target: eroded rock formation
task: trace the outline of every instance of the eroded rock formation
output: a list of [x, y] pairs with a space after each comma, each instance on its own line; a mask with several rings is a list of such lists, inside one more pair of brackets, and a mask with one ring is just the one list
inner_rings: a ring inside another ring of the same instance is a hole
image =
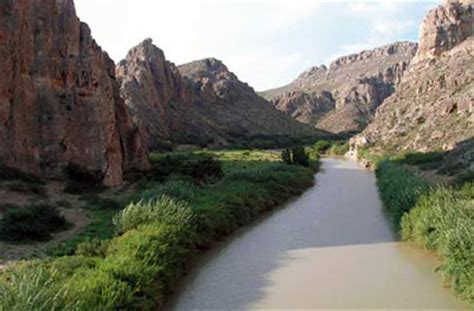
[[[420, 151], [449, 150], [462, 146], [471, 146], [474, 133], [474, 38], [472, 30], [474, 26], [474, 5], [465, 2], [464, 4], [451, 1], [430, 11], [424, 20], [420, 34], [420, 47], [414, 62], [409, 67], [395, 93], [380, 106], [373, 121], [364, 132], [353, 140], [353, 144], [362, 147], [370, 147], [384, 151], [416, 150]], [[470, 24], [471, 30], [467, 29]]]
[[314, 129], [300, 124], [277, 110], [266, 101], [257, 95], [253, 89], [241, 81], [221, 62], [213, 58], [200, 60], [177, 67], [166, 60], [163, 51], [153, 45], [151, 40], [147, 39], [129, 51], [127, 57], [117, 66], [117, 74], [121, 87], [121, 94], [130, 110], [136, 123], [143, 127], [146, 134], [148, 145], [152, 149], [160, 144], [159, 140], [167, 140], [178, 143], [187, 143], [220, 146], [239, 139], [259, 135], [308, 135], [318, 133]]
[[95, 173], [103, 179], [104, 184], [111, 186], [119, 185], [122, 181], [123, 172], [132, 169], [143, 169], [147, 167], [147, 157], [141, 141], [140, 131], [133, 125], [123, 102], [119, 97], [118, 86], [115, 80], [115, 64], [92, 38], [90, 28], [77, 18], [72, 0], [5, 0], [0, 2], [0, 69], [2, 76], [0, 84], [0, 164], [46, 178], [62, 178], [64, 166], [75, 164]]
[[314, 67], [303, 73], [292, 83], [284, 87], [264, 92], [261, 95], [270, 100], [280, 110], [292, 116], [301, 122], [309, 124], [321, 129], [334, 133], [356, 132], [362, 130], [371, 119], [377, 107], [382, 103], [384, 99], [391, 95], [416, 52], [417, 44], [408, 42], [400, 42], [379, 48], [339, 58], [331, 63], [330, 67]]

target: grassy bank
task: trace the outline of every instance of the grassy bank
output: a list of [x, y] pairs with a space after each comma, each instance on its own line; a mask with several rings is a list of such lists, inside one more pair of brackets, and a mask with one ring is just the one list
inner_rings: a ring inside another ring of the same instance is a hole
[[0, 310], [61, 310], [68, 309], [91, 310], [152, 309], [162, 304], [173, 285], [187, 269], [191, 260], [201, 249], [210, 247], [212, 243], [251, 221], [264, 211], [274, 208], [302, 192], [313, 184], [313, 169], [280, 163], [280, 154], [268, 152], [233, 151], [207, 155], [201, 153], [193, 154], [152, 155], [153, 169], [146, 181], [142, 181], [140, 190], [130, 198], [130, 203], [122, 210], [114, 214], [112, 221], [115, 234], [111, 239], [93, 240], [78, 244], [73, 255], [28, 262], [16, 265], [0, 276]]
[[379, 161], [376, 172], [378, 185], [382, 200], [389, 211], [395, 224], [400, 228], [403, 239], [414, 243], [438, 254], [442, 257], [443, 263], [437, 270], [442, 274], [445, 282], [455, 290], [460, 297], [474, 306], [474, 181], [465, 179], [462, 184], [457, 180], [451, 185], [431, 185], [423, 178], [417, 175], [413, 165], [423, 169], [434, 167], [439, 161], [439, 156], [417, 154], [391, 160]]

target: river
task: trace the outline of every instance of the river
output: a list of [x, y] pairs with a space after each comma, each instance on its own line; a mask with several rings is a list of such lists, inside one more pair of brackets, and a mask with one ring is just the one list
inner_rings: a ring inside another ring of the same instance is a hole
[[362, 308], [435, 309], [467, 309], [466, 305], [457, 300], [450, 289], [444, 288], [439, 275], [433, 272], [439, 263], [437, 257], [406, 243], [399, 242], [385, 214], [378, 195], [373, 172], [359, 167], [356, 163], [333, 159], [323, 159], [322, 170], [316, 177], [316, 185], [300, 197], [251, 226], [240, 231], [231, 239], [204, 255], [191, 272], [185, 278], [166, 308], [176, 310], [203, 309], [270, 309], [281, 308], [290, 309]]

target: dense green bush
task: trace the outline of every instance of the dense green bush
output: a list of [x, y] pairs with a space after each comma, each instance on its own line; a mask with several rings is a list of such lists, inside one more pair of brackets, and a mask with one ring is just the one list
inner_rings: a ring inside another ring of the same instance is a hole
[[471, 198], [467, 198], [451, 189], [440, 188], [432, 193], [421, 198], [412, 210], [402, 218], [401, 227], [402, 238], [413, 242], [430, 250], [436, 251], [443, 256], [443, 263], [439, 269], [452, 287], [465, 299], [474, 305], [474, 203]]
[[184, 154], [179, 154], [167, 155], [160, 157], [152, 158], [152, 162], [153, 168], [151, 174], [152, 178], [159, 181], [164, 181], [171, 175], [178, 175], [190, 177], [195, 181], [202, 182], [214, 181], [222, 177], [223, 173], [220, 161], [213, 156], [214, 155], [199, 153], [186, 153]]
[[293, 162], [296, 164], [303, 166], [309, 166], [309, 157], [305, 150], [303, 146], [299, 145], [297, 146], [295, 146], [291, 149], [292, 153]]
[[283, 162], [289, 165], [293, 163], [292, 157], [290, 149], [286, 148], [282, 150], [281, 154], [281, 158]]
[[297, 145], [299, 146], [295, 146], [290, 149], [284, 149], [281, 153], [281, 158], [284, 163], [289, 164], [295, 164], [308, 167], [310, 165], [310, 161], [309, 154], [308, 154], [303, 146]]
[[429, 192], [430, 188], [427, 182], [422, 178], [412, 174], [400, 164], [386, 160], [379, 163], [376, 170], [377, 183], [381, 196], [381, 198], [387, 208], [394, 223], [394, 224], [398, 226], [403, 215], [404, 214], [414, 207], [418, 199], [423, 195]]
[[153, 222], [160, 221], [167, 224], [187, 226], [193, 222], [193, 214], [189, 205], [183, 201], [178, 201], [166, 196], [161, 196], [153, 199], [139, 201], [138, 203], [132, 203], [130, 204], [115, 216], [113, 222], [119, 232], [122, 233], [136, 228], [141, 225]]
[[350, 143], [345, 142], [337, 143], [337, 142], [333, 144], [329, 150], [329, 154], [332, 155], [339, 156], [343, 156], [348, 152], [350, 147], [349, 144]]
[[405, 168], [402, 163], [409, 163], [414, 166], [439, 160], [438, 156], [417, 154], [402, 160], [398, 159], [393, 161], [384, 160], [379, 163], [377, 169], [377, 181], [382, 200], [392, 216], [395, 223], [401, 227], [402, 239], [411, 241], [430, 250], [435, 251], [443, 257], [443, 263], [438, 269], [447, 281], [463, 299], [474, 305], [474, 184], [470, 183], [465, 184], [457, 190], [445, 187], [431, 188], [428, 183]]
[[50, 238], [50, 234], [67, 228], [68, 224], [65, 218], [60, 213], [58, 209], [54, 206], [46, 204], [40, 204], [36, 205], [30, 205], [22, 207], [8, 209], [4, 214], [3, 218], [0, 222], [1, 226], [0, 238], [7, 240], [21, 241], [26, 240], [45, 240]]
[[75, 301], [67, 301], [67, 289], [60, 280], [64, 277], [56, 270], [51, 268], [44, 264], [37, 264], [26, 267], [16, 267], [16, 269], [10, 270], [0, 275], [0, 311], [19, 310], [73, 310], [76, 306]]
[[328, 141], [324, 140], [319, 140], [321, 141], [316, 142], [313, 147], [314, 152], [320, 154], [324, 153], [330, 149], [331, 145], [332, 144]]

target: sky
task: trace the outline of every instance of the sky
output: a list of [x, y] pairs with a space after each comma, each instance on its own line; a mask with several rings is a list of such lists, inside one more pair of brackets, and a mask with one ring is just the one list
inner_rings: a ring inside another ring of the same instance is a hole
[[203, 58], [214, 57], [221, 60], [242, 80], [260, 91], [288, 84], [302, 72], [315, 65], [328, 64], [338, 57], [402, 40], [417, 41], [419, 29], [424, 16], [429, 9], [439, 4], [441, 0], [407, 1], [338, 1], [292, 0], [75, 0], [77, 13], [83, 22], [88, 23], [97, 42], [117, 62], [125, 57], [129, 49], [147, 38], [152, 38], [154, 43], [165, 52], [166, 58], [177, 65]]

